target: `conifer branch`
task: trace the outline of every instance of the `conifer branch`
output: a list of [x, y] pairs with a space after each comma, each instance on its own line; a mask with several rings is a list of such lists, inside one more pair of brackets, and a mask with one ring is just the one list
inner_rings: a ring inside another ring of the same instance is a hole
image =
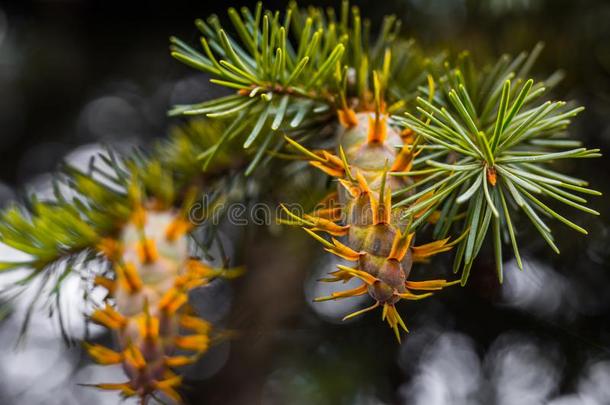
[[[212, 83], [236, 90], [235, 94], [190, 105], [177, 105], [170, 111], [170, 115], [206, 115], [213, 118], [231, 118], [243, 124], [233, 130], [231, 138], [244, 134], [243, 148], [255, 147], [260, 156], [263, 145], [268, 150], [278, 149], [283, 143], [283, 137], [271, 135], [277, 132], [288, 132], [308, 126], [318, 133], [322, 127], [335, 117], [337, 109], [352, 108], [364, 108], [373, 103], [372, 80], [374, 70], [383, 73], [384, 88], [389, 88], [386, 101], [391, 111], [402, 111], [406, 101], [413, 98], [419, 85], [425, 78], [427, 61], [416, 50], [413, 42], [399, 39], [400, 23], [394, 15], [386, 17], [376, 38], [371, 38], [369, 21], [362, 19], [358, 8], [344, 1], [338, 17], [331, 8], [326, 12], [311, 7], [301, 11], [295, 3], [290, 3], [285, 12], [264, 10], [260, 2], [253, 11], [243, 7], [239, 11], [231, 7], [228, 12], [235, 36], [224, 28], [217, 16], [195, 22], [201, 33], [201, 50], [197, 50], [177, 38], [172, 37], [170, 49], [173, 57], [186, 64], [208, 74]], [[206, 155], [206, 165], [212, 159]], [[219, 140], [219, 145], [229, 137]], [[391, 79], [393, 86], [386, 86]]]
[[[566, 130], [571, 121], [584, 108], [571, 106], [561, 101], [540, 101], [553, 80], [537, 83], [527, 77], [529, 70], [541, 48], [537, 46], [529, 56], [524, 53], [513, 59], [504, 56], [495, 64], [477, 72], [467, 55], [462, 55], [455, 68], [446, 67], [446, 73], [438, 79], [440, 90], [431, 102], [423, 97], [417, 98], [419, 117], [412, 113], [396, 118], [404, 127], [412, 129], [432, 145], [441, 145], [452, 159], [442, 163], [429, 158], [427, 165], [435, 169], [434, 174], [444, 173], [429, 189], [434, 192], [432, 208], [440, 208], [442, 213], [435, 229], [435, 237], [444, 238], [455, 223], [464, 231], [469, 230], [469, 236], [459, 244], [454, 269], [463, 268], [461, 284], [466, 284], [471, 266], [480, 249], [491, 224], [498, 276], [502, 280], [501, 240], [510, 241], [520, 268], [521, 263], [511, 209], [517, 207], [526, 215], [553, 250], [559, 253], [550, 229], [542, 218], [554, 218], [577, 231], [586, 234], [586, 230], [555, 211], [544, 200], [564, 204], [596, 216], [600, 213], [587, 207], [582, 194], [601, 195], [597, 191], [587, 188], [587, 181], [569, 177], [552, 168], [551, 164], [562, 159], [592, 158], [601, 156], [599, 149], [581, 148], [579, 142], [568, 138]], [[416, 206], [407, 209], [405, 216], [417, 210]], [[464, 207], [463, 215], [458, 215], [459, 207]]]
[[6, 262], [0, 263], [0, 271], [6, 271], [18, 268], [30, 268], [33, 277], [74, 256], [81, 256], [87, 260], [95, 258], [99, 252], [98, 245], [105, 237], [112, 235], [127, 221], [139, 205], [152, 203], [156, 206], [169, 208], [179, 206], [189, 195], [189, 191], [213, 193], [217, 189], [222, 190], [224, 183], [216, 180], [240, 161], [239, 155], [227, 150], [219, 153], [215, 166], [204, 174], [198, 157], [215, 144], [222, 127], [207, 121], [196, 120], [183, 127], [176, 128], [169, 139], [158, 144], [149, 155], [135, 151], [130, 158], [119, 158], [111, 149], [92, 158], [87, 173], [64, 163], [53, 179], [53, 198], [41, 200], [35, 195], [31, 195], [21, 204], [13, 204], [0, 213], [0, 242], [29, 255], [31, 259], [16, 263]]

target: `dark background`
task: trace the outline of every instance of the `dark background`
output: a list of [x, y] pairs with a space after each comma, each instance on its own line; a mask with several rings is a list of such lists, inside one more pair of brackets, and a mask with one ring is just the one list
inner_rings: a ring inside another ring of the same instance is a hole
[[[569, 211], [591, 234], [586, 238], [553, 223], [562, 255], [555, 257], [525, 222], [518, 224], [527, 266], [522, 274], [511, 261], [506, 264], [506, 280], [502, 290], [496, 283], [490, 254], [483, 253], [465, 290], [453, 289], [432, 300], [400, 307], [412, 331], [400, 347], [375, 313], [347, 325], [336, 322], [342, 313], [309, 305], [314, 273], [330, 268], [324, 256], [312, 258], [306, 253], [317, 251], [313, 243], [289, 232], [290, 238], [279, 238], [262, 229], [252, 231], [247, 258], [251, 269], [248, 275], [231, 286], [216, 287], [221, 297], [232, 296], [233, 305], [223, 320], [242, 333], [241, 337], [217, 350], [190, 372], [187, 395], [191, 403], [266, 404], [366, 404], [389, 403], [422, 404], [610, 404], [610, 233], [607, 197], [592, 198], [591, 206], [603, 214], [600, 218]], [[165, 136], [170, 122], [164, 114], [171, 104], [211, 97], [204, 77], [168, 57], [168, 36], [175, 35], [194, 44], [198, 38], [192, 20], [215, 13], [225, 16], [225, 8], [254, 2], [191, 1], [133, 2], [108, 0], [16, 2], [0, 3], [0, 198], [4, 201], [22, 191], [27, 184], [37, 184], [77, 147], [102, 143], [147, 145], [152, 138]], [[539, 39], [547, 44], [534, 72], [544, 75], [561, 68], [567, 76], [553, 93], [556, 98], [576, 100], [587, 108], [573, 123], [572, 134], [589, 146], [608, 150], [610, 135], [610, 1], [529, 0], [406, 0], [354, 2], [376, 24], [384, 14], [395, 13], [403, 20], [405, 34], [416, 38], [425, 49], [471, 50], [479, 61], [532, 48]], [[74, 349], [65, 351], [74, 372], [37, 396], [38, 378], [52, 382], [53, 368], [33, 380], [29, 367], [47, 364], [45, 356], [34, 355], [33, 363], [20, 361], [28, 349], [19, 356], [2, 352], [0, 371], [0, 399], [9, 404], [52, 403], [115, 403], [118, 398], [77, 387], [76, 383], [100, 381], [81, 370], [90, 368]], [[577, 163], [565, 168], [573, 175], [591, 180], [592, 187], [609, 194], [609, 161], [605, 158]], [[446, 264], [442, 259], [423, 271], [443, 272]], [[266, 1], [266, 8], [283, 8], [286, 2]], [[336, 5], [335, 1], [299, 4]], [[278, 255], [270, 265], [269, 256]]]

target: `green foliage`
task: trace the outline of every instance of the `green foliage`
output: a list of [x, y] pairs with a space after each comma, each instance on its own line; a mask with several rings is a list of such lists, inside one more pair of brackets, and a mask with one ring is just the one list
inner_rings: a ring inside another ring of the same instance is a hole
[[[403, 110], [406, 99], [413, 98], [418, 85], [426, 78], [426, 62], [417, 51], [412, 41], [398, 39], [400, 24], [394, 16], [386, 17], [376, 38], [370, 38], [370, 21], [362, 20], [358, 7], [351, 7], [345, 0], [338, 17], [331, 8], [326, 13], [314, 7], [302, 11], [292, 2], [284, 13], [264, 10], [260, 2], [253, 12], [244, 7], [239, 11], [230, 7], [229, 14], [236, 37], [224, 30], [217, 16], [195, 22], [200, 31], [203, 54], [176, 38], [171, 38], [171, 54], [177, 59], [210, 75], [213, 83], [236, 90], [235, 94], [192, 105], [179, 105], [170, 110], [171, 115], [206, 115], [212, 118], [230, 118], [234, 121], [219, 140], [219, 145], [242, 134], [243, 148], [257, 147], [255, 158], [247, 173], [251, 173], [265, 151], [280, 149], [285, 139], [281, 136], [273, 136], [278, 130], [283, 132], [308, 129], [317, 135], [338, 108], [362, 106], [373, 101], [372, 89], [373, 72], [378, 70], [383, 86], [388, 92], [389, 111]], [[202, 157], [207, 165], [213, 158], [211, 151]]]
[[[79, 253], [93, 246], [119, 222], [127, 217], [130, 211], [127, 195], [123, 192], [116, 191], [100, 181], [71, 167], [65, 167], [54, 180], [55, 200], [41, 201], [35, 196], [31, 196], [24, 206], [11, 206], [2, 213], [0, 224], [0, 239], [3, 243], [32, 256], [30, 261], [15, 265], [26, 265], [38, 272], [64, 257]], [[4, 270], [16, 267], [8, 262], [1, 265]]]
[[[570, 107], [563, 101], [540, 101], [546, 90], [545, 83], [536, 83], [527, 77], [528, 71], [540, 49], [539, 45], [529, 57], [523, 54], [513, 60], [504, 55], [496, 64], [477, 71], [468, 57], [463, 55], [455, 68], [445, 68], [446, 73], [439, 79], [440, 89], [432, 99], [418, 98], [418, 117], [408, 112], [405, 118], [396, 118], [405, 126], [413, 129], [428, 143], [441, 148], [434, 156], [428, 155], [426, 163], [429, 168], [418, 184], [430, 183], [413, 196], [404, 199], [401, 204], [409, 203], [429, 192], [434, 192], [434, 196], [424, 202], [410, 206], [406, 215], [426, 207], [440, 207], [442, 213], [435, 229], [436, 237], [445, 237], [454, 223], [469, 234], [458, 246], [454, 267], [455, 272], [463, 265], [462, 284], [466, 283], [472, 265], [491, 225], [498, 276], [502, 281], [502, 239], [511, 243], [518, 265], [522, 266], [511, 212], [517, 207], [527, 216], [551, 248], [559, 253], [548, 225], [543, 221], [543, 217], [555, 218], [581, 233], [586, 231], [548, 206], [544, 199], [562, 203], [591, 214], [598, 215], [596, 211], [586, 207], [586, 200], [579, 194], [600, 195], [597, 191], [586, 188], [588, 182], [567, 176], [549, 167], [553, 163], [563, 159], [599, 157], [599, 150], [581, 148], [579, 142], [569, 139], [565, 131], [572, 118], [582, 111], [582, 107]], [[438, 161], [438, 157], [445, 157], [445, 161]]]
[[[42, 201], [33, 194], [20, 205], [13, 204], [0, 214], [0, 241], [31, 256], [25, 263], [0, 263], [0, 270], [8, 270], [19, 267], [30, 267], [35, 275], [70, 257], [93, 251], [89, 258], [95, 257], [95, 247], [101, 239], [114, 233], [128, 220], [135, 206], [154, 199], [158, 205], [169, 207], [183, 203], [184, 199], [194, 197], [185, 194], [191, 189], [202, 192], [203, 184], [207, 186], [205, 191], [215, 191], [213, 174], [204, 175], [198, 157], [216, 143], [223, 128], [207, 121], [195, 120], [184, 126], [176, 127], [169, 139], [159, 142], [149, 156], [136, 151], [128, 158], [120, 158], [112, 151], [100, 154], [91, 159], [87, 173], [67, 164], [63, 165], [53, 179], [53, 197]], [[220, 170], [224, 165], [233, 164], [233, 159], [239, 157], [227, 151], [218, 154], [216, 169]]]

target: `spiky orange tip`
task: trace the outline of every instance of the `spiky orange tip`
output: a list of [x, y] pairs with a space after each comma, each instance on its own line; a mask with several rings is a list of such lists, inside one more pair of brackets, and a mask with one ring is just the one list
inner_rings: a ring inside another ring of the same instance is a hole
[[358, 125], [358, 119], [354, 110], [350, 108], [344, 108], [346, 109], [341, 109], [337, 111], [339, 121], [342, 126], [346, 128], [350, 128]]
[[369, 126], [367, 138], [369, 143], [382, 143], [386, 140], [387, 136], [387, 129], [388, 129], [386, 116], [378, 116], [369, 116]]
[[487, 179], [489, 183], [493, 186], [495, 186], [497, 182], [497, 176], [496, 169], [492, 166], [487, 168]]

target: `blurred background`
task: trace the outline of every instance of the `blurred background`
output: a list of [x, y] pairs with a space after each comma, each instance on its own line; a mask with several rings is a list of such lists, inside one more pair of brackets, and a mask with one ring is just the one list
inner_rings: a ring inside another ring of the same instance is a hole
[[[504, 286], [497, 285], [491, 254], [482, 253], [466, 289], [451, 288], [433, 299], [399, 307], [412, 331], [398, 346], [390, 330], [372, 313], [345, 325], [339, 318], [364, 304], [356, 299], [336, 304], [311, 304], [311, 298], [325, 292], [315, 280], [334, 266], [327, 255], [310, 256], [309, 252], [323, 252], [298, 232], [286, 231], [281, 237], [264, 227], [249, 228], [245, 236], [247, 275], [236, 282], [215, 284], [192, 300], [211, 320], [240, 332], [238, 338], [215, 347], [201, 362], [187, 370], [185, 394], [189, 403], [258, 404], [498, 404], [610, 405], [610, 211], [606, 196], [610, 194], [610, 163], [606, 157], [593, 161], [584, 161], [565, 168], [570, 174], [591, 180], [591, 185], [606, 195], [590, 202], [602, 217], [588, 217], [576, 211], [568, 213], [591, 233], [585, 238], [556, 223], [553, 227], [563, 255], [555, 256], [528, 226], [520, 230], [526, 268], [521, 273], [514, 262], [506, 262]], [[216, 12], [224, 18], [227, 6], [254, 5], [245, 1], [83, 1], [57, 0], [1, 2], [0, 7], [0, 199], [1, 205], [30, 189], [44, 194], [50, 174], [64, 158], [81, 165], [105, 143], [121, 149], [149, 143], [152, 139], [165, 136], [171, 123], [165, 113], [171, 104], [197, 101], [215, 94], [204, 76], [174, 61], [168, 54], [168, 36], [176, 35], [195, 44], [198, 37], [192, 21]], [[384, 14], [395, 13], [403, 20], [405, 33], [417, 39], [425, 49], [470, 50], [479, 62], [532, 48], [540, 39], [547, 44], [534, 71], [544, 76], [559, 68], [567, 75], [553, 93], [558, 98], [575, 100], [587, 108], [572, 125], [572, 135], [590, 147], [610, 148], [610, 2], [604, 0], [387, 0], [353, 2], [377, 25]], [[77, 346], [66, 346], [46, 311], [34, 314], [29, 340], [15, 350], [14, 341], [26, 310], [26, 301], [0, 324], [0, 404], [118, 404], [119, 398], [115, 393], [102, 393], [78, 384], [121, 381], [121, 370], [93, 365]], [[85, 330], [79, 319], [88, 311], [77, 279], [69, 282], [62, 304], [71, 318], [69, 333], [81, 338]], [[441, 259], [419, 271], [443, 274], [449, 262]], [[338, 6], [338, 1], [300, 1], [300, 5]], [[111, 340], [95, 327], [87, 332], [100, 342]], [[266, 8], [284, 8], [285, 1], [265, 1]], [[14, 253], [0, 249], [2, 259]]]

